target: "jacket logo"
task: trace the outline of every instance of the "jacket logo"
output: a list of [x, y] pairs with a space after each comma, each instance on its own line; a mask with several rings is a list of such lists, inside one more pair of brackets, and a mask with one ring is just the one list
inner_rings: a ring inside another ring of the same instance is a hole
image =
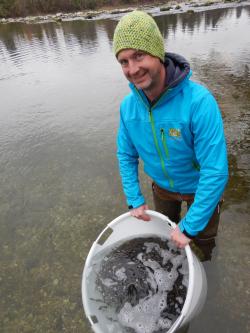
[[169, 135], [170, 137], [179, 138], [181, 137], [181, 131], [180, 129], [170, 128], [169, 131]]

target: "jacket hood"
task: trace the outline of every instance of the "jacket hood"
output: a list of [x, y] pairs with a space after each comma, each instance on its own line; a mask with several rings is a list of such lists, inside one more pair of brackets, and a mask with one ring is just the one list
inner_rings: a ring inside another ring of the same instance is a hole
[[167, 88], [172, 88], [178, 85], [183, 79], [187, 77], [190, 72], [190, 65], [186, 59], [180, 55], [173, 53], [166, 53], [165, 55], [165, 59], [164, 64], [166, 71], [166, 79], [165, 83]]

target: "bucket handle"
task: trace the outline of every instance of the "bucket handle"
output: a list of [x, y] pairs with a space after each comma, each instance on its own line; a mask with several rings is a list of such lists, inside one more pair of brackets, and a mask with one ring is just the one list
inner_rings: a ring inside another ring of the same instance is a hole
[[170, 220], [168, 216], [164, 215], [161, 213], [155, 212], [151, 210], [146, 210], [145, 213], [151, 216], [156, 214], [154, 213], [157, 213], [158, 215], [160, 214], [162, 218], [163, 219], [167, 222], [168, 226], [172, 228], [173, 229], [175, 229], [177, 225], [176, 223]]
[[169, 226], [173, 229], [175, 229], [177, 225], [177, 224], [173, 222], [168, 219], [167, 222]]

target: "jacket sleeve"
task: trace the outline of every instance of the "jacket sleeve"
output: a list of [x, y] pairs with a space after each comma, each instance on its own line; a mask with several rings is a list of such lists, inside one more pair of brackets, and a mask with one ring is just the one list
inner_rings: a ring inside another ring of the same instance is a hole
[[136, 208], [140, 206], [146, 202], [141, 192], [139, 182], [138, 172], [139, 156], [137, 151], [132, 142], [129, 134], [123, 120], [121, 112], [120, 113], [120, 124], [118, 132], [117, 141], [117, 155], [119, 164], [119, 168], [122, 181], [123, 189], [127, 199], [128, 206], [132, 208]]
[[195, 195], [194, 201], [184, 218], [180, 221], [179, 225], [181, 232], [186, 231], [189, 235], [194, 236], [196, 235], [205, 228], [217, 205], [224, 191], [228, 178], [228, 167], [226, 146], [221, 115], [217, 103], [212, 95], [209, 93], [203, 97], [194, 110], [191, 123], [191, 130], [193, 134], [194, 151], [195, 151], [196, 158], [200, 166], [200, 176], [198, 186]]

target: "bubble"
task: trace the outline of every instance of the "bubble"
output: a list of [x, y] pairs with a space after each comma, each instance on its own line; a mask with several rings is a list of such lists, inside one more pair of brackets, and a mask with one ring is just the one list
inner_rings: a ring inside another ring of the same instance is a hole
[[183, 298], [181, 297], [176, 297], [176, 301], [177, 301], [181, 304], [183, 304]]
[[160, 318], [159, 321], [159, 329], [169, 329], [172, 325], [172, 321], [170, 319], [166, 318]]
[[168, 250], [165, 250], [161, 249], [161, 253], [160, 254], [162, 258], [163, 258], [162, 263], [163, 266], [167, 264], [167, 263], [170, 259], [172, 255], [171, 254]]
[[145, 242], [144, 245], [146, 248], [146, 253], [152, 252], [152, 250], [154, 250], [158, 252], [158, 253], [160, 252], [160, 248], [159, 244], [151, 242]]
[[187, 275], [184, 275], [182, 282], [182, 283], [187, 289], [188, 285], [188, 280], [189, 282], [188, 277]]
[[188, 274], [188, 270], [189, 271], [187, 258], [184, 259], [186, 260], [183, 260], [181, 267], [179, 270], [180, 273], [184, 275]]
[[179, 256], [175, 256], [170, 259], [172, 260], [170, 260], [174, 267], [178, 267], [179, 266], [182, 264], [183, 264], [185, 257], [184, 255], [177, 255]]
[[162, 298], [159, 303], [159, 310], [162, 311], [166, 306], [167, 305], [166, 298]]
[[143, 257], [143, 253], [139, 253], [137, 256], [137, 259], [141, 261], [142, 263], [144, 261]]
[[126, 326], [130, 324], [134, 317], [133, 316], [132, 308], [131, 304], [127, 303], [125, 303], [124, 306], [119, 313], [118, 316], [119, 321], [125, 325]]
[[147, 260], [146, 262], [145, 260], [143, 264], [145, 264], [143, 265], [149, 267], [154, 271], [162, 267], [161, 266], [161, 265], [155, 261], [151, 260]]
[[107, 287], [114, 286], [118, 283], [116, 282], [111, 279], [106, 278], [108, 279], [103, 279], [102, 282], [104, 285], [105, 286]]
[[137, 308], [138, 313], [139, 312], [142, 312], [143, 309], [141, 305], [139, 304]]
[[125, 273], [125, 268], [123, 267], [119, 269], [115, 272], [115, 274], [116, 276], [119, 281], [126, 280], [127, 277]]

